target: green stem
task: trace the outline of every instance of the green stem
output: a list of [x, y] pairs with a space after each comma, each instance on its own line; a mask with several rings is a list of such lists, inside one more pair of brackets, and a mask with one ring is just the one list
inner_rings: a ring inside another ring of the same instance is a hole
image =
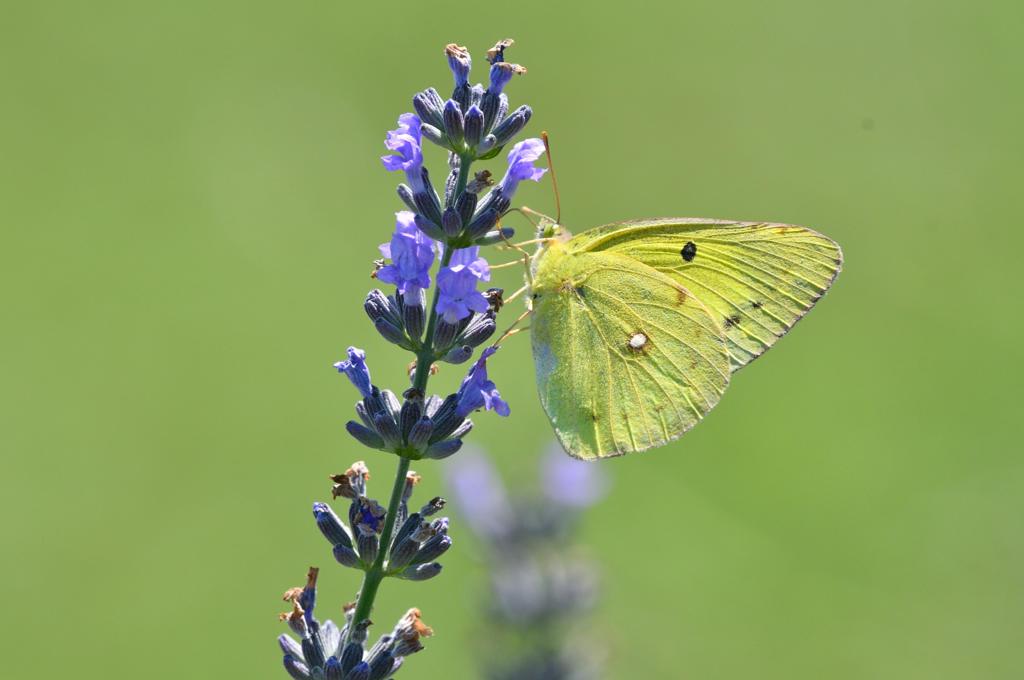
[[353, 624], [368, 619], [380, 584], [384, 577], [384, 570], [383, 566], [390, 544], [390, 540], [393, 532], [398, 509], [411, 461], [406, 458], [399, 458], [396, 475], [381, 537], [380, 547], [376, 558], [369, 571], [366, 572], [353, 617]]
[[[352, 619], [353, 625], [369, 618], [380, 585], [385, 576], [384, 564], [390, 548], [401, 498], [411, 462], [408, 458], [400, 456], [380, 540], [380, 546], [377, 557], [365, 575]], [[413, 379], [413, 389], [424, 395], [430, 374], [430, 369], [436, 359], [433, 344], [436, 327], [436, 309], [439, 299], [439, 290], [436, 285], [428, 316], [428, 323], [423, 344], [417, 355], [417, 363]], [[463, 157], [455, 189], [455, 197], [466, 189], [472, 157]], [[446, 246], [439, 266], [444, 267], [449, 264], [453, 254], [453, 249]]]
[[460, 156], [459, 174], [457, 178], [457, 182], [453, 193], [454, 197], [458, 197], [464, 191], [469, 179], [469, 169], [473, 160], [473, 156], [471, 154]]

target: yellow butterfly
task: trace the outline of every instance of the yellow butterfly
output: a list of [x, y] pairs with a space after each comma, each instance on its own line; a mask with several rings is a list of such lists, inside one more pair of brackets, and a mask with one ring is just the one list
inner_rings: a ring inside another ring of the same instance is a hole
[[541, 244], [531, 263], [532, 345], [541, 402], [565, 450], [579, 459], [600, 459], [665, 445], [695, 426], [720, 399], [733, 373], [761, 355], [785, 334], [829, 288], [843, 265], [841, 248], [827, 237], [801, 226], [691, 218], [671, 218], [610, 224], [573, 236], [556, 223], [542, 224]]

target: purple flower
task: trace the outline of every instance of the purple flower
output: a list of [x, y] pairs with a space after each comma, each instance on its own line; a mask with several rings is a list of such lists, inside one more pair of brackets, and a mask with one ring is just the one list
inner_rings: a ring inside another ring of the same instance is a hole
[[490, 85], [487, 91], [496, 95], [502, 93], [503, 89], [511, 80], [514, 75], [521, 75], [527, 72], [526, 68], [518, 64], [514, 64], [498, 60], [492, 64], [490, 71]]
[[417, 297], [421, 290], [429, 287], [431, 281], [429, 272], [434, 260], [434, 241], [428, 237], [416, 226], [414, 213], [407, 211], [396, 212], [396, 227], [390, 243], [381, 244], [379, 250], [384, 257], [391, 260], [391, 264], [385, 266], [377, 272], [377, 278], [383, 282], [395, 284], [402, 294], [408, 297]]
[[544, 154], [545, 150], [543, 140], [536, 138], [530, 138], [522, 141], [514, 145], [508, 156], [509, 169], [497, 188], [505, 199], [511, 200], [520, 182], [524, 180], [539, 181], [546, 172], [546, 168], [537, 168], [532, 164]]
[[497, 347], [492, 346], [484, 350], [463, 381], [457, 393], [457, 402], [456, 411], [458, 415], [463, 417], [483, 406], [487, 410], [493, 410], [502, 416], [508, 416], [510, 412], [510, 407], [501, 397], [493, 381], [489, 380], [487, 373], [486, 364], [487, 359], [497, 351]]
[[490, 270], [489, 265], [485, 259], [479, 256], [479, 246], [474, 246], [467, 248], [457, 249], [453, 253], [449, 266], [452, 270], [462, 267], [470, 270], [480, 281], [490, 281]]
[[470, 54], [466, 47], [460, 46], [455, 43], [450, 43], [445, 48], [445, 52], [448, 59], [449, 66], [453, 74], [457, 88], [468, 84], [468, 79], [472, 63]]
[[599, 466], [567, 456], [560, 445], [553, 444], [541, 462], [541, 479], [545, 496], [553, 502], [563, 506], [582, 509], [594, 504], [604, 496], [608, 487], [608, 480]]
[[370, 373], [365, 361], [365, 351], [354, 347], [349, 347], [347, 350], [349, 360], [336, 362], [333, 366], [341, 373], [345, 373], [354, 386], [357, 388], [363, 397], [371, 396], [373, 388], [370, 377]]
[[421, 121], [419, 117], [412, 113], [405, 113], [398, 118], [398, 128], [387, 133], [385, 145], [390, 151], [397, 152], [398, 155], [387, 155], [380, 157], [385, 169], [391, 171], [403, 170], [414, 193], [418, 193], [424, 190], [424, 185], [422, 176]]
[[476, 290], [476, 286], [479, 279], [478, 274], [468, 267], [461, 265], [457, 268], [445, 267], [440, 270], [437, 277], [440, 294], [437, 306], [437, 311], [448, 323], [454, 323], [471, 315], [472, 312], [486, 312], [489, 308], [489, 303], [482, 293]]

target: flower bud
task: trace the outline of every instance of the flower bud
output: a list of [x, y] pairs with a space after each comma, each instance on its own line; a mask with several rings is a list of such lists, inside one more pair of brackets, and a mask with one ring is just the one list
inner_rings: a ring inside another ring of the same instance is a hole
[[444, 131], [452, 147], [459, 148], [463, 146], [464, 142], [464, 117], [461, 109], [458, 103], [453, 100], [448, 100], [445, 105], [443, 112], [443, 117]]
[[434, 345], [437, 350], [444, 351], [450, 347], [460, 330], [458, 323], [451, 323], [439, 317], [435, 330], [434, 341]]
[[446, 458], [457, 452], [462, 446], [462, 440], [456, 439], [449, 439], [430, 445], [424, 453], [424, 457], [438, 460]]
[[403, 325], [408, 336], [415, 341], [419, 341], [422, 335], [424, 328], [426, 315], [425, 304], [426, 306], [425, 292], [421, 288], [415, 295], [411, 296], [407, 294], [402, 296], [400, 307], [401, 307]]
[[399, 418], [399, 425], [403, 438], [407, 437], [419, 420], [422, 413], [422, 401], [418, 399], [407, 399], [401, 406]]
[[442, 568], [441, 564], [434, 562], [413, 567], [409, 567], [400, 574], [401, 578], [414, 581], [422, 581], [427, 580], [436, 576], [441, 572]]
[[413, 513], [407, 517], [395, 533], [393, 541], [393, 544], [396, 545], [411, 535], [418, 528], [422, 521], [422, 517], [421, 513]]
[[391, 672], [395, 662], [394, 656], [385, 648], [381, 648], [380, 652], [370, 659], [370, 673], [369, 680], [384, 680], [391, 677]]
[[[417, 214], [414, 219], [418, 228], [432, 238], [435, 233], [441, 236], [440, 240], [444, 241], [444, 233], [438, 228], [442, 223], [442, 216], [440, 204], [436, 195], [432, 192], [421, 192], [414, 195], [414, 201], [417, 207]], [[434, 228], [433, 230], [421, 224], [421, 216], [429, 221]]]
[[453, 394], [445, 398], [441, 404], [431, 416], [434, 424], [434, 431], [431, 437], [431, 442], [437, 442], [446, 437], [458, 427], [462, 422], [463, 418], [457, 415], [457, 409], [458, 399], [457, 395]]
[[423, 138], [443, 148], [448, 148], [447, 138], [440, 128], [426, 123], [421, 124], [421, 134]]
[[477, 195], [467, 190], [462, 193], [455, 201], [454, 207], [454, 211], [458, 218], [460, 229], [471, 220], [478, 200]]
[[445, 46], [445, 53], [448, 59], [449, 67], [453, 74], [456, 87], [467, 85], [472, 63], [471, 56], [467, 48], [454, 43], [451, 43]]
[[[492, 134], [487, 134], [482, 141], [477, 146], [477, 156], [482, 157], [492, 151], [497, 145], [497, 138]], [[498, 153], [497, 149], [494, 154]]]
[[442, 108], [438, 106], [439, 96], [436, 101], [426, 92], [422, 92], [415, 95], [412, 102], [415, 110], [422, 122], [440, 128], [443, 124], [443, 113]]
[[292, 678], [296, 680], [308, 680], [311, 676], [307, 666], [296, 658], [289, 654], [284, 656], [284, 665], [285, 669]]
[[321, 644], [319, 635], [311, 635], [310, 637], [304, 638], [301, 642], [303, 652], [303, 656], [307, 664], [313, 668], [319, 668], [323, 666], [325, 662], [325, 655]]
[[397, 424], [401, 409], [401, 404], [395, 394], [390, 390], [385, 389], [381, 391], [381, 400], [385, 412], [394, 420]]
[[346, 429], [354, 438], [365, 446], [375, 449], [385, 449], [385, 443], [382, 437], [375, 432], [354, 421], [348, 421], [346, 424]]
[[361, 530], [358, 532], [357, 543], [359, 557], [366, 566], [371, 565], [378, 556], [380, 543], [379, 537], [375, 532], [366, 533]]
[[496, 119], [501, 103], [502, 94], [488, 90], [483, 96], [480, 107], [484, 116], [484, 130], [489, 131], [496, 123]]
[[388, 569], [392, 571], [405, 568], [410, 564], [420, 549], [419, 543], [411, 538], [407, 537], [400, 541], [397, 541], [389, 557], [388, 564]]
[[446, 362], [457, 365], [469, 360], [473, 354], [473, 347], [467, 344], [461, 344], [454, 347], [441, 359]]
[[501, 146], [505, 144], [521, 131], [532, 116], [532, 109], [528, 106], [521, 106], [508, 117], [495, 127], [492, 132], [496, 139], [496, 144]]
[[458, 236], [462, 230], [462, 220], [458, 212], [454, 208], [450, 207], [444, 211], [442, 218], [442, 227], [447, 237], [454, 238]]
[[473, 429], [473, 422], [469, 419], [465, 419], [448, 437], [455, 439], [461, 439]]
[[403, 183], [398, 185], [397, 190], [398, 195], [403, 202], [412, 212], [416, 212], [417, 208], [413, 200], [413, 190], [407, 185]]
[[464, 131], [465, 143], [470, 147], [476, 147], [483, 141], [485, 120], [483, 110], [476, 106], [471, 106], [466, 111], [464, 119]]
[[501, 229], [488, 232], [482, 236], [475, 239], [474, 244], [483, 246], [496, 244], [511, 240], [514, 236], [514, 229], [510, 227], [502, 227]]
[[407, 439], [407, 445], [418, 450], [423, 450], [428, 444], [433, 431], [433, 422], [431, 418], [424, 416], [417, 421], [408, 434]]
[[343, 680], [344, 676], [341, 663], [338, 659], [332, 656], [327, 659], [326, 665], [324, 671], [324, 680]]
[[385, 318], [379, 318], [374, 323], [375, 328], [383, 338], [392, 343], [407, 349], [412, 349], [401, 329], [394, 323]]
[[[443, 242], [446, 237], [439, 225], [434, 223], [417, 212], [414, 218], [417, 228], [429, 237], [435, 240]], [[417, 206], [416, 210], [420, 210]]]
[[470, 323], [456, 341], [470, 348], [470, 349], [478, 346], [489, 339], [496, 330], [495, 312], [489, 311], [483, 314], [478, 314], [474, 316]]
[[370, 680], [371, 674], [370, 665], [363, 661], [361, 661], [349, 671], [344, 680]]
[[419, 514], [425, 517], [432, 516], [444, 508], [447, 502], [444, 498], [438, 496], [432, 499], [420, 509]]
[[378, 289], [374, 289], [369, 292], [364, 302], [364, 309], [371, 321], [375, 322], [379, 319], [383, 318], [397, 326], [401, 323], [398, 307], [394, 299], [386, 295]]
[[[340, 658], [342, 670], [346, 673], [350, 673], [355, 666], [362, 661], [364, 652], [363, 645], [357, 641], [350, 641], [344, 648]], [[356, 631], [360, 630], [357, 626]]]
[[361, 568], [359, 557], [352, 547], [338, 544], [334, 546], [332, 552], [337, 562], [343, 566], [351, 568]]
[[382, 438], [386, 448], [392, 449], [401, 445], [401, 435], [393, 418], [386, 414], [377, 414], [374, 418], [375, 427], [377, 431]]
[[467, 235], [472, 239], [476, 239], [482, 237], [489, 231], [493, 229], [500, 217], [500, 213], [493, 207], [488, 207], [473, 219], [466, 231]]
[[318, 502], [313, 504], [313, 513], [318, 527], [322, 533], [333, 546], [343, 545], [349, 547], [353, 545], [347, 528], [328, 505], [324, 503]]
[[444, 554], [450, 548], [452, 541], [449, 535], [439, 534], [426, 541], [421, 547], [412, 560], [416, 564], [432, 561]]

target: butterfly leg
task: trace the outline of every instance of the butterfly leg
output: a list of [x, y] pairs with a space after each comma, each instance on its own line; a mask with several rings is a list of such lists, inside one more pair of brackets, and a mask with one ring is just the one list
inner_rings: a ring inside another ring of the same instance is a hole
[[504, 299], [502, 303], [506, 304], [510, 302], [530, 288], [530, 285], [524, 285], [513, 293], [509, 297]]
[[529, 252], [522, 248], [522, 244], [514, 244], [510, 242], [503, 235], [503, 240], [505, 241], [505, 245], [521, 253], [522, 255], [522, 261], [524, 268], [528, 286], [532, 288], [533, 284], [532, 274], [530, 265], [531, 259], [531, 255]]
[[517, 328], [518, 324], [526, 318], [532, 313], [532, 309], [528, 309], [523, 312], [493, 344], [494, 346], [498, 346], [503, 341], [510, 336], [529, 328], [529, 325], [521, 328]]

